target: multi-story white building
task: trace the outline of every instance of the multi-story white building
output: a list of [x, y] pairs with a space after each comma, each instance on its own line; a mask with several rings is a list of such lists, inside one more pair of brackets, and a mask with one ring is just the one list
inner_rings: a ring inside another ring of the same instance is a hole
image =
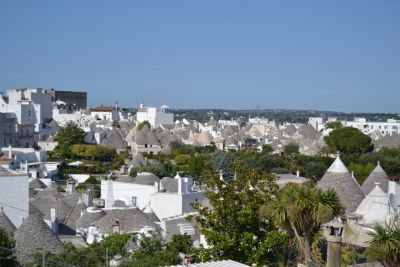
[[152, 128], [154, 128], [160, 125], [161, 124], [173, 124], [174, 122], [174, 116], [172, 113], [168, 113], [166, 112], [166, 108], [163, 106], [159, 108], [155, 107], [146, 107], [142, 104], [141, 103], [140, 107], [137, 112], [136, 116], [137, 120], [137, 124], [139, 124], [145, 121], [149, 122]]
[[191, 205], [195, 203], [202, 203], [206, 198], [203, 191], [196, 187], [193, 182], [193, 179], [189, 177], [181, 177], [178, 175], [174, 178], [164, 178], [156, 184], [156, 191], [151, 196], [150, 205], [155, 215], [161, 220], [172, 217], [179, 216], [195, 212], [195, 210]]
[[44, 90], [39, 88], [25, 88], [21, 89], [17, 89], [7, 90], [6, 95], [2, 95], [0, 98], [0, 112], [9, 113], [14, 113], [17, 119], [18, 124], [31, 124], [35, 125], [35, 132], [40, 133], [41, 127], [44, 120], [52, 118], [52, 99], [51, 95]]
[[308, 121], [308, 125], [309, 123], [312, 127], [318, 131], [323, 130], [325, 126], [325, 122], [324, 118], [320, 117], [310, 117]]
[[359, 129], [362, 132], [366, 134], [376, 131], [378, 131], [383, 135], [391, 135], [394, 133], [400, 134], [400, 120], [389, 119], [385, 122], [370, 122], [365, 119], [367, 118], [355, 118], [354, 121], [342, 121], [343, 126], [352, 127]]

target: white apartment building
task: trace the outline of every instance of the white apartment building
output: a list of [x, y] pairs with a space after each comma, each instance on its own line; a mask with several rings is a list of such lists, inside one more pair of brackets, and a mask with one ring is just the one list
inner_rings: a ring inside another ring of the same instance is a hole
[[155, 128], [161, 124], [173, 124], [174, 122], [174, 115], [171, 113], [167, 113], [165, 107], [163, 106], [159, 108], [155, 107], [145, 107], [142, 103], [136, 114], [137, 124], [139, 124], [145, 121], [149, 122], [152, 128]]
[[366, 134], [373, 132], [378, 130], [382, 135], [391, 135], [394, 133], [400, 134], [400, 120], [389, 119], [385, 122], [370, 122], [365, 119], [367, 118], [355, 118], [354, 121], [342, 121], [342, 125], [344, 126], [357, 128], [358, 129], [362, 132]]
[[18, 124], [35, 124], [35, 132], [40, 132], [42, 122], [46, 119], [52, 119], [52, 99], [51, 95], [45, 92], [45, 90], [38, 88], [24, 88], [22, 89], [17, 89], [7, 90], [5, 95], [2, 94], [2, 97], [0, 97], [0, 112], [7, 113], [14, 113], [16, 116]]
[[308, 121], [308, 125], [309, 123], [312, 127], [318, 131], [323, 130], [325, 126], [325, 122], [324, 118], [320, 117], [310, 117]]

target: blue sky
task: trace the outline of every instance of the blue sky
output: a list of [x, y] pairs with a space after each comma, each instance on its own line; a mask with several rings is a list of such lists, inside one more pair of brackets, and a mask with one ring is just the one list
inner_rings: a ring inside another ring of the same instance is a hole
[[288, 1], [223, 0], [179, 1], [169, 0], [151, 1], [99, 1], [39, 1], [1, 0], [0, 5], [0, 89], [23, 87], [37, 87], [88, 91], [90, 105], [109, 105], [118, 101], [122, 106], [135, 107], [141, 102], [151, 105], [166, 105], [179, 108], [278, 108], [400, 113], [400, 0]]

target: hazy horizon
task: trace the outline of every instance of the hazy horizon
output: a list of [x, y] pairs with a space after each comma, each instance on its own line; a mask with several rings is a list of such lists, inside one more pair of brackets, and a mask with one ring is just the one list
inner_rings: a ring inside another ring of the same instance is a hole
[[175, 1], [56, 1], [3, 1], [0, 5], [0, 33], [4, 40], [0, 44], [0, 90], [23, 87], [37, 87], [76, 91], [88, 91], [88, 105], [113, 105], [117, 100], [121, 106], [133, 108], [143, 102], [147, 105], [160, 106], [166, 104], [172, 108], [187, 109], [277, 109], [380, 113], [399, 113], [400, 85], [400, 1], [383, 1], [366, 0], [323, 2], [315, 0], [299, 1]]

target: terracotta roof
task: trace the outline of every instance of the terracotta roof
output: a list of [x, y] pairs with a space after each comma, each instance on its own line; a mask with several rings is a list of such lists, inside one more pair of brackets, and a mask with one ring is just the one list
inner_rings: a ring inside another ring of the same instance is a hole
[[92, 111], [99, 112], [109, 112], [113, 110], [113, 107], [109, 106], [98, 106], [100, 107], [96, 107], [92, 109]]
[[400, 181], [400, 176], [389, 176], [389, 178], [388, 176], [389, 180], [394, 181]]

